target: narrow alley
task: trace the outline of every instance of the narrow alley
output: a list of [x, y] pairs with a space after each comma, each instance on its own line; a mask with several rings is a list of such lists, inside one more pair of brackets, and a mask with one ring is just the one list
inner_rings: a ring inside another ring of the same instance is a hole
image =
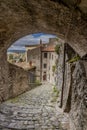
[[58, 99], [54, 97], [53, 86], [50, 84], [44, 84], [42, 85], [37, 87], [15, 98], [9, 100], [0, 105], [0, 130], [14, 130], [12, 129], [19, 130], [69, 130], [69, 120], [68, 115], [62, 112], [62, 111], [58, 106], [56, 102], [57, 100], [55, 99]]

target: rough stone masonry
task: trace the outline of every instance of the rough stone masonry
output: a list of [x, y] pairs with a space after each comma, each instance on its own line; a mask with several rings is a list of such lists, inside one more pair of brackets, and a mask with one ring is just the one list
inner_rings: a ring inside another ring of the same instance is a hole
[[[57, 35], [66, 42], [71, 45], [74, 50], [77, 51], [82, 59], [87, 53], [87, 1], [85, 0], [70, 0], [72, 1], [66, 0], [40, 0], [42, 1], [36, 0], [13, 0], [15, 1], [9, 0], [0, 0], [0, 97], [2, 94], [2, 98], [0, 100], [6, 99], [10, 97], [9, 94], [9, 85], [11, 81], [10, 82], [8, 74], [9, 72], [9, 66], [6, 59], [6, 51], [9, 46], [15, 41], [23, 36], [33, 33], [41, 32], [55, 34]], [[83, 85], [81, 85], [82, 83], [80, 79], [84, 79], [84, 73], [85, 73], [86, 73], [87, 67], [85, 62], [84, 67], [83, 66], [79, 66], [78, 62], [75, 67], [75, 69], [73, 73], [73, 83], [74, 87], [72, 91], [74, 91], [72, 97], [71, 102], [75, 103], [76, 101], [75, 110], [72, 106], [70, 112], [74, 113], [76, 109], [78, 111], [77, 115], [73, 114], [72, 119], [74, 121], [75, 125], [71, 128], [75, 130], [74, 127], [75, 126], [76, 130], [86, 130], [87, 128], [86, 122], [87, 116], [85, 111], [83, 111], [84, 115], [84, 117], [83, 118], [82, 110], [85, 110], [80, 106], [84, 101], [85, 103], [84, 97], [85, 95], [85, 99], [87, 99], [86, 90], [86, 86], [87, 82], [83, 80]], [[80, 118], [84, 123], [82, 123], [82, 126], [79, 126], [80, 122], [79, 121]], [[85, 90], [79, 91], [79, 90], [79, 86]], [[84, 72], [83, 73], [79, 71], [85, 68]], [[82, 103], [78, 105], [78, 100]], [[86, 110], [87, 110], [87, 106], [83, 106]], [[83, 95], [80, 97], [78, 93], [81, 93], [80, 95]], [[74, 100], [74, 96], [77, 99], [77, 100]], [[76, 73], [78, 69], [79, 73]], [[79, 108], [81, 108], [80, 111], [79, 112]], [[77, 90], [78, 92], [77, 94], [76, 92]], [[78, 75], [78, 76], [75, 75], [79, 74]], [[79, 83], [77, 82], [80, 81]]]

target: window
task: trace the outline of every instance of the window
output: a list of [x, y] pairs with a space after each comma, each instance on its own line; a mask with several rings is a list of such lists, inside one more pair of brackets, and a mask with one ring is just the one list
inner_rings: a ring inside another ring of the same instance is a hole
[[47, 53], [44, 53], [44, 58], [47, 58]]
[[44, 68], [47, 68], [47, 64], [44, 64]]

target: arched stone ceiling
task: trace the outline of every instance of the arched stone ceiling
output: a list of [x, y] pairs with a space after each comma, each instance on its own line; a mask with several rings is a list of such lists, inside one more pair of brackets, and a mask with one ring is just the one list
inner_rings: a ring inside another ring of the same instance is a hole
[[13, 42], [19, 39], [19, 38], [28, 34], [39, 32], [50, 33], [58, 35], [61, 38], [65, 40], [65, 42], [68, 42], [80, 55], [81, 56], [85, 55], [87, 52], [87, 26], [86, 15], [87, 11], [86, 0], [81, 0], [83, 1], [77, 0], [32, 0], [0, 0], [0, 52], [1, 52], [7, 49], [12, 43]]

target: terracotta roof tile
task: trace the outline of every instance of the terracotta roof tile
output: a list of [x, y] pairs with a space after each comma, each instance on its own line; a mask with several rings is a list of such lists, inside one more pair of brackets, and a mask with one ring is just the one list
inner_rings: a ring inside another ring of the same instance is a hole
[[55, 50], [55, 45], [48, 45], [48, 46], [43, 48], [42, 51], [44, 51], [47, 52], [45, 51], [50, 52], [54, 52]]

